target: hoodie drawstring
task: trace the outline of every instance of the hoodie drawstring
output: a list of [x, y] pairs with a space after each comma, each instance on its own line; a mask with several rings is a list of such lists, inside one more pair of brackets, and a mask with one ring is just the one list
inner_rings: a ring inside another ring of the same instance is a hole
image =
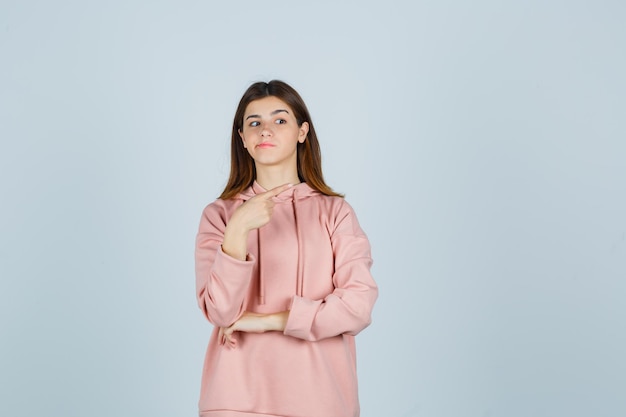
[[304, 282], [303, 276], [304, 272], [304, 266], [302, 261], [303, 257], [303, 242], [300, 235], [299, 218], [297, 213], [296, 194], [296, 190], [294, 189], [292, 204], [293, 204], [293, 208], [295, 225], [297, 242], [297, 267], [296, 290], [296, 295], [303, 297], [303, 286]]
[[259, 279], [258, 300], [259, 304], [265, 304], [265, 290], [263, 269], [261, 264], [262, 260], [261, 251], [261, 228], [257, 228], [257, 247], [258, 253], [257, 258], [259, 275]]

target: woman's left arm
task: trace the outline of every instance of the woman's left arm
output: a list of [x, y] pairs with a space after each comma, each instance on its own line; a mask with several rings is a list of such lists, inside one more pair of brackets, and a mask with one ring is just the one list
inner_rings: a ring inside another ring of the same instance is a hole
[[338, 215], [336, 225], [331, 237], [334, 255], [335, 271], [332, 278], [335, 290], [323, 299], [313, 300], [294, 295], [283, 333], [290, 336], [310, 341], [315, 341], [343, 334], [355, 335], [368, 326], [371, 322], [371, 313], [378, 294], [378, 288], [370, 272], [372, 262], [370, 245], [367, 237], [360, 227], [353, 209], [344, 201]]

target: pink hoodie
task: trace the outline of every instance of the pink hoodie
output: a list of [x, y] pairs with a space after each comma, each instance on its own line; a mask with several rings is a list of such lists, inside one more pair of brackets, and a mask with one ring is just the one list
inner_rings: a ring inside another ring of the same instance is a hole
[[[250, 197], [265, 191], [256, 181], [251, 187], [231, 200], [217, 200], [203, 210], [196, 243], [196, 279], [198, 304], [214, 327], [205, 358], [199, 406], [201, 417], [251, 417], [270, 416], [293, 417], [356, 417], [359, 413], [354, 336], [370, 324], [372, 308], [379, 292], [370, 272], [371, 260], [369, 241], [359, 226], [352, 208], [342, 198], [325, 196], [302, 182], [273, 198], [276, 202], [270, 223], [249, 234], [247, 261], [241, 261], [227, 255], [220, 249], [225, 227], [234, 210]], [[272, 313], [290, 310], [285, 332], [248, 333], [236, 332], [237, 346], [233, 349], [217, 343], [217, 327], [228, 327], [245, 312]]]

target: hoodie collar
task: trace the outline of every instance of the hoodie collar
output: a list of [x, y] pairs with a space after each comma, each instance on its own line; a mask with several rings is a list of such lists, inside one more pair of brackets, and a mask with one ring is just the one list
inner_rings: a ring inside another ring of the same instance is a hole
[[[310, 187], [307, 183], [303, 182], [293, 186], [282, 192], [273, 198], [276, 202], [289, 202], [301, 200], [305, 198], [319, 194], [319, 192]], [[252, 185], [240, 193], [237, 197], [244, 200], [248, 200], [256, 195], [263, 193], [267, 191], [255, 180]]]

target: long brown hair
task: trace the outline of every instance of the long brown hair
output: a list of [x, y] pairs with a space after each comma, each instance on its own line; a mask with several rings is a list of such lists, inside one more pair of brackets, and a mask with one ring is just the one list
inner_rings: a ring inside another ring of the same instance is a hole
[[231, 163], [229, 179], [225, 188], [219, 198], [224, 199], [229, 199], [251, 186], [256, 177], [256, 172], [254, 160], [243, 146], [239, 132], [243, 127], [243, 119], [246, 108], [250, 102], [270, 96], [276, 97], [286, 103], [292, 110], [299, 126], [308, 121], [309, 129], [306, 141], [297, 144], [297, 173], [301, 182], [305, 182], [312, 188], [326, 195], [344, 197], [335, 192], [324, 182], [321, 164], [321, 151], [311, 118], [305, 103], [296, 90], [284, 82], [277, 80], [273, 80], [269, 82], [256, 82], [249, 87], [241, 98], [234, 117], [231, 140]]

